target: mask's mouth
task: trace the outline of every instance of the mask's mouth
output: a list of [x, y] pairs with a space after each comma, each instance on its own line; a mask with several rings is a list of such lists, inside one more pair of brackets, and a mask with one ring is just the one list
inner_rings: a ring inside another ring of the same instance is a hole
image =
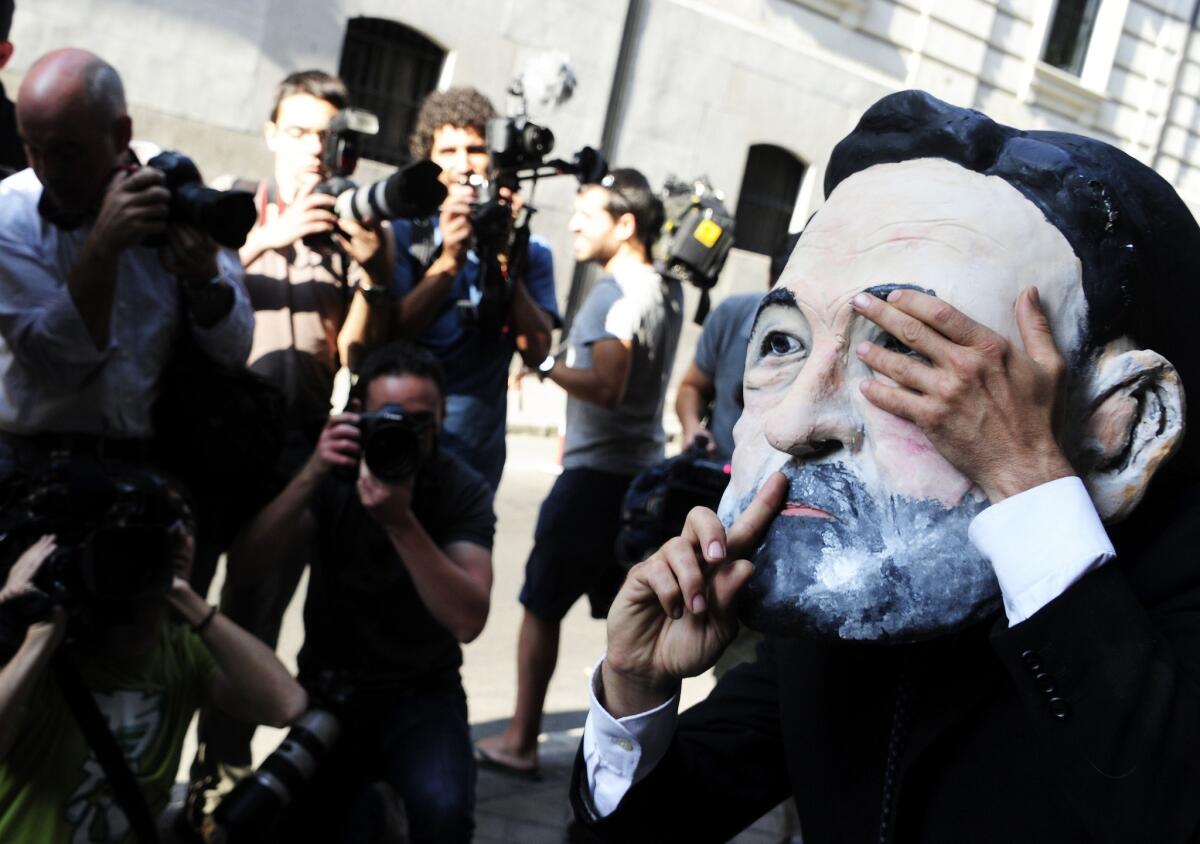
[[830, 513], [824, 510], [802, 502], [790, 502], [780, 511], [779, 515], [789, 517], [800, 517], [815, 518], [836, 521], [836, 518]]

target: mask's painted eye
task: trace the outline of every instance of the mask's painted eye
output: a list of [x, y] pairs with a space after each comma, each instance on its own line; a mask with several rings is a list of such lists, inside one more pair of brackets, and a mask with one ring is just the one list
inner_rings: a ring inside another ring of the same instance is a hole
[[760, 354], [764, 357], [772, 356], [777, 357], [785, 356], [803, 351], [804, 347], [802, 343], [792, 335], [779, 331], [771, 331], [763, 338], [760, 349]]
[[879, 337], [878, 344], [885, 349], [903, 355], [909, 356], [915, 358], [924, 362], [928, 362], [927, 358], [907, 346], [891, 335], [884, 333]]

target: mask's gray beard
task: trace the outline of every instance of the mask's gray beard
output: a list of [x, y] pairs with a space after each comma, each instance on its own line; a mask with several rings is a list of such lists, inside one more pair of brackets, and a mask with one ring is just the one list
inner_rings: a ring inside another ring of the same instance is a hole
[[[881, 500], [870, 495], [859, 478], [844, 463], [787, 465], [782, 470], [789, 480], [788, 501], [810, 505], [830, 513], [835, 518], [777, 516], [753, 558], [757, 569], [740, 595], [740, 618], [754, 630], [792, 636], [806, 633], [851, 640], [909, 641], [937, 636], [993, 613], [999, 605], [999, 589], [990, 565], [967, 540], [967, 528], [972, 518], [988, 505], [969, 499], [949, 510], [936, 501], [889, 496]], [[735, 513], [743, 512], [753, 496], [749, 495], [736, 503]]]

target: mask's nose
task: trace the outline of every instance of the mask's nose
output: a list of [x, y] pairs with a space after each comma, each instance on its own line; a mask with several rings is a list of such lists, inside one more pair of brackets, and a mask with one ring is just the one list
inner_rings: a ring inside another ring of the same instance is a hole
[[796, 457], [815, 457], [845, 448], [855, 452], [862, 443], [862, 421], [851, 400], [851, 388], [846, 385], [846, 343], [840, 339], [814, 351], [779, 403], [768, 412], [764, 427], [765, 438], [773, 448]]

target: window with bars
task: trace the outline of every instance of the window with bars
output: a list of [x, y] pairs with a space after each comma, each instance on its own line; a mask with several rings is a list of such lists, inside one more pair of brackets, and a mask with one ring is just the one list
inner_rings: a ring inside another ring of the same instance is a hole
[[1099, 6], [1101, 0], [1058, 0], [1050, 23], [1049, 32], [1043, 56], [1045, 62], [1075, 75], [1082, 74]]
[[363, 139], [360, 145], [362, 157], [394, 165], [404, 164], [409, 160], [408, 139], [423, 99], [436, 87], [446, 53], [436, 44], [415, 30], [398, 22], [377, 18], [360, 17], [350, 20], [344, 41], [338, 74], [348, 87], [353, 105], [374, 112], [381, 122], [378, 135]]
[[767, 144], [758, 144], [750, 146], [736, 210], [736, 247], [768, 256], [773, 254], [788, 232], [806, 167], [802, 161], [784, 148]]

